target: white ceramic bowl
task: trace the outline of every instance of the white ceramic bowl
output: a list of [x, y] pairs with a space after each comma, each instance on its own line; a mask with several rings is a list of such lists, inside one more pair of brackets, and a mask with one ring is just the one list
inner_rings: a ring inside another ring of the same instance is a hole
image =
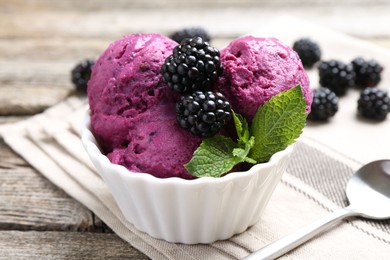
[[112, 193], [125, 218], [139, 230], [145, 232], [151, 236], [171, 242], [190, 244], [201, 243], [211, 243], [217, 240], [228, 239], [234, 235], [242, 232], [259, 221], [262, 212], [269, 200], [285, 169], [293, 149], [292, 145], [284, 150], [273, 155], [269, 162], [255, 165], [249, 171], [231, 173], [221, 178], [206, 177], [193, 180], [186, 180], [175, 177], [163, 179], [157, 178], [149, 174], [142, 174], [131, 172], [121, 165], [112, 164], [106, 156], [101, 153], [99, 146], [90, 128], [90, 118], [87, 114], [82, 131], [82, 141], [85, 148], [94, 165]]

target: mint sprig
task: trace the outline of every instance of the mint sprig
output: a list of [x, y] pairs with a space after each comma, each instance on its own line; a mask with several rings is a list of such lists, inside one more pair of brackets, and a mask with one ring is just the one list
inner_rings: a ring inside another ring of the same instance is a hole
[[237, 134], [238, 138], [238, 142], [236, 146], [237, 147], [233, 149], [233, 156], [236, 157], [240, 158], [240, 162], [246, 162], [254, 164], [257, 162], [248, 156], [249, 153], [252, 147], [254, 146], [255, 142], [255, 137], [250, 135], [248, 124], [244, 117], [241, 115], [233, 112], [233, 117]]
[[259, 108], [250, 127], [245, 119], [241, 115], [233, 113], [234, 122], [238, 138], [236, 142], [228, 137], [219, 135], [204, 139], [201, 144], [195, 152], [190, 162], [184, 165], [187, 170], [194, 176], [199, 177], [219, 177], [228, 172], [236, 165], [243, 162], [247, 162], [253, 164], [258, 163], [267, 162], [273, 154], [284, 149], [295, 141], [301, 133], [306, 123], [307, 114], [305, 110], [306, 104], [300, 85], [291, 89], [280, 93], [272, 98]]
[[256, 143], [252, 150], [251, 148], [250, 156], [258, 162], [258, 163], [267, 162], [273, 154], [284, 149], [295, 141], [300, 135], [306, 123], [306, 119], [307, 115], [306, 110], [306, 102], [299, 84], [297, 86], [289, 90], [280, 93], [272, 98], [259, 108], [254, 118], [249, 132], [255, 137]]
[[250, 137], [249, 132], [248, 124], [242, 116], [238, 115], [233, 112], [233, 116], [238, 134], [238, 143], [234, 142], [231, 138], [219, 135], [209, 138], [204, 139], [189, 162], [183, 166], [194, 176], [199, 177], [220, 177], [225, 173], [229, 172], [234, 166], [242, 162], [257, 163], [253, 159], [249, 158], [248, 154], [254, 144], [254, 137]]

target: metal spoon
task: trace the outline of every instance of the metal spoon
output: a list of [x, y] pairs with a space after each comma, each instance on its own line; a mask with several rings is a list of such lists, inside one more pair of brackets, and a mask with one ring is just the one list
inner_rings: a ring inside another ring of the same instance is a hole
[[274, 259], [284, 254], [312, 238], [316, 235], [329, 228], [334, 226], [341, 220], [347, 217], [354, 216], [359, 216], [372, 219], [385, 219], [390, 218], [390, 160], [379, 160], [367, 164], [360, 168], [350, 179], [346, 188], [346, 192], [350, 205], [344, 208], [340, 209], [317, 221], [285, 237], [266, 246], [244, 258], [246, 260], [259, 259]]

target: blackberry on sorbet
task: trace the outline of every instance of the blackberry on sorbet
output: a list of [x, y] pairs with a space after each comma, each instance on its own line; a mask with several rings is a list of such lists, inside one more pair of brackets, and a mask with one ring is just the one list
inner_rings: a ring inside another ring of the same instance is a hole
[[91, 75], [92, 69], [95, 63], [95, 61], [90, 59], [85, 59], [77, 64], [72, 70], [71, 73], [71, 80], [72, 82], [75, 86], [77, 90], [83, 93], [87, 93], [87, 87], [88, 79], [89, 81]]
[[369, 60], [366, 60], [361, 57], [357, 57], [359, 58], [355, 58], [352, 62], [352, 65], [355, 72], [356, 76], [355, 82], [357, 86], [361, 88], [370, 87], [375, 87], [380, 82], [381, 78], [381, 73], [383, 69], [383, 68], [377, 61], [373, 59]]
[[311, 107], [311, 111], [309, 115], [308, 114], [308, 119], [314, 121], [325, 121], [334, 116], [338, 110], [338, 105], [339, 99], [336, 94], [329, 89], [324, 87], [319, 87], [321, 88], [313, 89], [313, 99]]
[[209, 90], [211, 86], [222, 72], [222, 66], [220, 60], [220, 55], [219, 50], [213, 47], [207, 42], [200, 37], [196, 37], [192, 38], [187, 38], [182, 41], [180, 45], [176, 46], [173, 51], [173, 54], [168, 57], [167, 58], [162, 66], [161, 71], [164, 80], [170, 88], [181, 93], [187, 93], [199, 90]]
[[355, 84], [355, 73], [351, 64], [347, 64], [337, 60], [322, 61], [319, 65], [318, 70], [319, 68], [319, 81], [321, 86], [326, 87], [333, 91], [336, 95], [341, 96], [345, 94], [347, 90]]
[[209, 34], [204, 28], [200, 27], [192, 27], [188, 28], [184, 28], [180, 30], [176, 31], [170, 35], [170, 38], [178, 43], [181, 43], [182, 40], [186, 38], [201, 37], [204, 41], [209, 42], [210, 42], [211, 38]]
[[294, 42], [293, 46], [293, 50], [298, 54], [301, 60], [303, 65], [308, 68], [312, 67], [316, 62], [320, 61], [321, 57], [321, 50], [318, 44], [308, 38], [302, 38]]
[[214, 93], [210, 91], [196, 91], [187, 95], [183, 95], [176, 105], [176, 110], [177, 120], [181, 127], [191, 132], [192, 134], [203, 137], [209, 137], [215, 135], [232, 117], [231, 107], [228, 101], [225, 100], [224, 96], [220, 93]]
[[362, 91], [358, 100], [358, 112], [362, 117], [378, 120], [384, 120], [387, 116], [390, 111], [390, 99], [386, 90], [381, 89], [376, 87], [368, 87]]

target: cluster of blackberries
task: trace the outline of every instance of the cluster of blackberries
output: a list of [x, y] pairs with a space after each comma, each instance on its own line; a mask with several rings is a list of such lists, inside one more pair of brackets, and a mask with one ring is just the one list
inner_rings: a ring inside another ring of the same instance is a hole
[[86, 93], [87, 91], [87, 87], [88, 79], [89, 81], [91, 75], [92, 69], [95, 63], [95, 61], [91, 59], [85, 59], [80, 62], [72, 69], [71, 74], [71, 80], [74, 85], [79, 92], [82, 93]]
[[383, 67], [376, 61], [372, 59], [370, 60], [366, 60], [360, 57], [354, 59], [351, 63], [347, 64], [337, 60], [322, 61], [319, 65], [319, 72], [320, 82], [321, 86], [327, 87], [334, 91], [338, 96], [342, 96], [346, 93], [349, 88], [353, 87], [357, 87], [361, 89], [368, 87], [373, 87], [377, 86], [381, 79], [381, 74]]
[[390, 110], [389, 98], [387, 92], [376, 87], [380, 81], [383, 68], [378, 62], [372, 59], [366, 60], [360, 57], [356, 58], [349, 63], [345, 63], [341, 61], [334, 59], [326, 61], [321, 61], [321, 50], [318, 44], [312, 41], [308, 38], [302, 38], [293, 43], [293, 48], [299, 56], [305, 68], [312, 68], [318, 61], [319, 83], [321, 87], [313, 90], [313, 101], [310, 114], [308, 118], [312, 120], [323, 121], [335, 115], [338, 110], [338, 105], [339, 97], [344, 96], [349, 88], [356, 87], [362, 90], [358, 103], [358, 113], [362, 116], [368, 118], [381, 120], [385, 119]]
[[220, 60], [220, 52], [215, 48], [210, 46], [210, 44], [201, 37], [197, 36], [196, 37], [183, 39], [179, 45], [174, 48], [173, 54], [167, 57], [161, 68], [161, 72], [164, 80], [170, 88], [182, 94], [181, 98], [176, 105], [176, 117], [179, 125], [193, 134], [203, 137], [209, 137], [216, 134], [232, 117], [231, 106], [221, 93], [213, 93], [210, 89], [217, 80], [222, 71], [222, 66]]

